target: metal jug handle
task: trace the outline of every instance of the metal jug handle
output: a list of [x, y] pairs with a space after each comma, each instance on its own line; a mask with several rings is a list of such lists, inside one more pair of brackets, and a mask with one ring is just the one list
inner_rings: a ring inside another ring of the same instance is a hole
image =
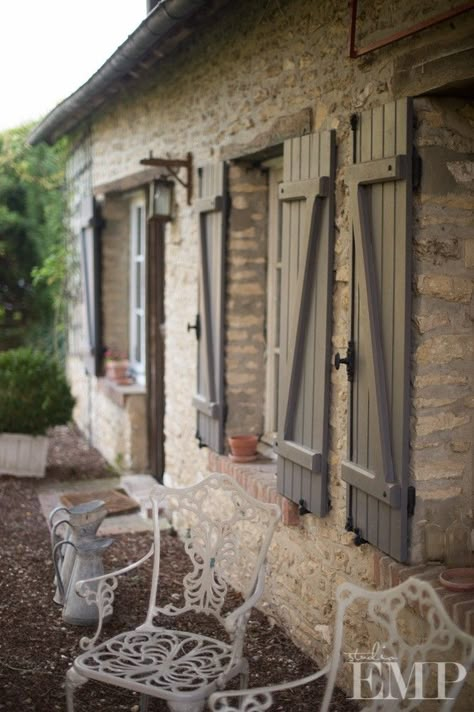
[[56, 530], [60, 525], [65, 524], [72, 528], [72, 527], [68, 519], [65, 519], [58, 521], [53, 527], [51, 531], [51, 548], [54, 550], [55, 545], [59, 542], [59, 538], [56, 533]]
[[58, 512], [63, 511], [67, 512], [69, 515], [69, 511], [66, 506], [60, 505], [58, 505], [51, 511], [49, 515], [48, 520], [50, 527], [52, 527], [52, 521], [54, 517]]
[[65, 545], [69, 545], [73, 547], [77, 553], [77, 548], [74, 543], [68, 540], [64, 540], [59, 542], [54, 546], [53, 553], [53, 561], [56, 574], [58, 587], [61, 595], [64, 601], [66, 598], [66, 594], [57, 559], [57, 551], [59, 551], [61, 547]]

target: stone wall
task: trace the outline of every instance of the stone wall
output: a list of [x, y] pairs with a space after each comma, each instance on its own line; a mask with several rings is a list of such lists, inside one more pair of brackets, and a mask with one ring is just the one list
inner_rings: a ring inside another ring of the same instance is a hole
[[108, 382], [104, 379], [97, 379], [86, 374], [82, 360], [76, 357], [68, 357], [68, 375], [73, 393], [76, 398], [76, 404], [73, 415], [75, 421], [91, 445], [97, 448], [112, 465], [121, 471], [144, 472], [148, 466], [147, 456], [146, 403], [145, 395], [142, 388], [133, 386], [121, 387]]
[[[422, 162], [422, 177], [420, 189], [415, 195], [414, 214], [414, 264], [412, 405], [412, 471], [417, 490], [417, 519], [436, 523], [445, 529], [456, 519], [472, 525], [473, 494], [472, 447], [473, 369], [473, 271], [474, 139], [472, 125], [474, 114], [473, 105], [461, 99], [443, 97], [416, 99], [417, 130], [416, 141]], [[413, 558], [419, 560], [423, 555], [421, 529], [414, 542]]]

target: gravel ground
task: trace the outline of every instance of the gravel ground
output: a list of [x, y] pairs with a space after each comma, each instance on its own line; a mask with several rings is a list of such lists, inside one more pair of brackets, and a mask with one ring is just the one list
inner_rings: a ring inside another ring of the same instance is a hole
[[[52, 712], [65, 709], [64, 675], [74, 658], [79, 652], [78, 639], [89, 630], [64, 624], [61, 617], [61, 609], [53, 604], [53, 574], [48, 529], [40, 510], [36, 492], [37, 481], [3, 476], [0, 480], [0, 538], [2, 542], [0, 602], [1, 635], [0, 640], [0, 709], [15, 712]], [[252, 685], [263, 685], [301, 677], [315, 671], [315, 663], [294, 646], [278, 626], [272, 626], [262, 614], [255, 610], [249, 622], [246, 650], [251, 672], [250, 681]], [[49, 480], [86, 479], [110, 476], [111, 470], [97, 452], [90, 448], [75, 429], [56, 428], [52, 435], [47, 474]], [[149, 566], [145, 566], [122, 578], [117, 594], [114, 614], [106, 629], [107, 636], [132, 627], [141, 622], [146, 606]], [[138, 698], [134, 693], [88, 681], [77, 693], [76, 712], [127, 710], [137, 712]], [[160, 586], [164, 600], [179, 590], [179, 584], [188, 567], [188, 559], [179, 540], [167, 533], [163, 538]], [[152, 538], [148, 532], [118, 535], [104, 557], [106, 570], [112, 570], [138, 559], [148, 550]], [[274, 705], [273, 710], [293, 712], [314, 712], [319, 706], [323, 688], [322, 683], [315, 683], [280, 695]], [[332, 709], [336, 712], [348, 712], [355, 709], [340, 692], [335, 698]], [[155, 699], [149, 708], [153, 712], [165, 712], [167, 706]], [[212, 635], [216, 632], [215, 622], [207, 621], [203, 632]]]

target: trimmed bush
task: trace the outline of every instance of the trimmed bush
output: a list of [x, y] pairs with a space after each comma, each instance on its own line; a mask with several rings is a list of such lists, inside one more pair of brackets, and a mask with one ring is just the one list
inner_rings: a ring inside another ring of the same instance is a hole
[[68, 423], [71, 419], [75, 400], [61, 368], [48, 354], [27, 348], [19, 348], [0, 353], [0, 432], [11, 433], [21, 433], [31, 435], [44, 435], [49, 427]]

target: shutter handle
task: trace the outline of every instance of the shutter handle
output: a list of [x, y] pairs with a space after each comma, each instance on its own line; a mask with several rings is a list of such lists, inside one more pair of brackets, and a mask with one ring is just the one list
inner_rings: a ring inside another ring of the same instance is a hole
[[188, 323], [187, 326], [187, 331], [189, 332], [194, 329], [196, 333], [196, 338], [199, 342], [201, 333], [200, 316], [201, 315], [197, 314], [195, 324], [192, 324]]
[[341, 364], [345, 365], [347, 369], [347, 376], [349, 381], [351, 382], [354, 380], [355, 362], [355, 352], [354, 343], [351, 339], [348, 344], [347, 353], [345, 358], [341, 357], [339, 352], [335, 354], [335, 359], [334, 363], [336, 370], [339, 370]]

